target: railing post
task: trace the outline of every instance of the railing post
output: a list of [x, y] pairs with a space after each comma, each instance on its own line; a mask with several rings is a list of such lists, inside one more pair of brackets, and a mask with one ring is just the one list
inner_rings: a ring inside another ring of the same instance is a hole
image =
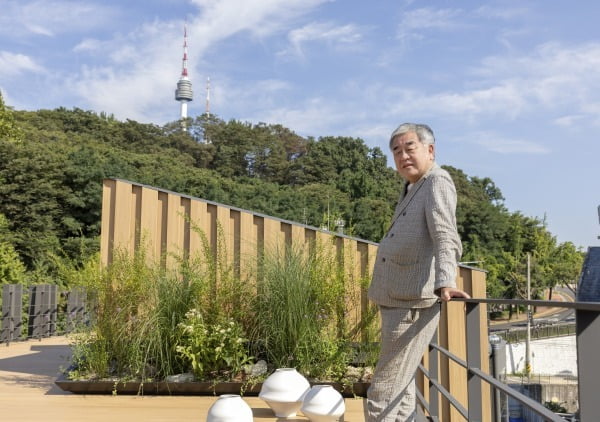
[[[598, 392], [600, 388], [600, 368], [597, 357], [600, 349], [600, 319], [597, 312], [577, 309], [576, 314], [578, 373], [579, 388], [578, 386], [580, 421], [587, 421], [597, 420], [600, 413], [600, 400], [598, 400]], [[585, 302], [600, 301], [600, 247], [589, 247], [583, 266], [578, 288], [578, 301]]]
[[0, 342], [6, 342], [8, 344], [13, 340], [18, 339], [21, 335], [22, 322], [21, 318], [22, 306], [22, 285], [18, 284], [7, 284], [3, 286], [2, 305], [2, 329], [0, 332]]
[[481, 343], [479, 303], [466, 302], [466, 329], [467, 351], [467, 378], [468, 400], [468, 417], [469, 422], [480, 422], [482, 419], [482, 388], [481, 379], [469, 369], [474, 368], [481, 369]]
[[[433, 420], [438, 420], [439, 416], [439, 391], [435, 384], [435, 383], [439, 382], [438, 350], [430, 345], [429, 348], [429, 411], [430, 415]], [[433, 337], [431, 344], [437, 344], [438, 335], [438, 331], [436, 328], [436, 332]]]
[[39, 308], [42, 297], [41, 293], [41, 289], [36, 285], [29, 287], [29, 298], [28, 321], [28, 337], [33, 338], [41, 338], [40, 325], [40, 319]]
[[576, 310], [577, 332], [577, 343], [578, 377], [579, 385], [578, 389], [579, 399], [580, 421], [586, 421], [597, 420], [600, 410], [600, 400], [598, 400], [598, 392], [600, 389], [600, 367], [598, 364], [598, 353], [600, 350], [600, 319], [597, 312], [581, 310]]
[[57, 286], [53, 285], [35, 285], [30, 287], [29, 292], [30, 296], [28, 336], [34, 338], [40, 338], [49, 336], [55, 333], [57, 313], [57, 302], [56, 298], [57, 290]]

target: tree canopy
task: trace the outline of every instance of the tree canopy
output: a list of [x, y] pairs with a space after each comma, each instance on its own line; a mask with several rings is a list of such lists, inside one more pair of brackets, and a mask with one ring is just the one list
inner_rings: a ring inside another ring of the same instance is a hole
[[[0, 96], [0, 211], [5, 220], [0, 229], [1, 260], [21, 263], [29, 271], [53, 271], [52, 256], [61, 255], [80, 264], [99, 249], [102, 178], [121, 178], [306, 224], [336, 230], [336, 220], [343, 219], [345, 234], [378, 242], [389, 225], [403, 181], [388, 165], [384, 153], [378, 148], [370, 148], [359, 138], [327, 136], [316, 139], [302, 137], [281, 125], [255, 124], [233, 120], [226, 122], [215, 116], [204, 115], [188, 119], [186, 131], [178, 121], [162, 127], [128, 120], [121, 122], [106, 114], [74, 109], [15, 111], [6, 106]], [[507, 210], [500, 190], [490, 178], [470, 177], [458, 168], [446, 167], [454, 180], [458, 194], [457, 220], [464, 250], [463, 259], [487, 270], [488, 293], [493, 296], [518, 295], [524, 272], [523, 266], [528, 252], [535, 262], [536, 290], [573, 282], [580, 271], [583, 255], [571, 242], [559, 243], [540, 220]]]

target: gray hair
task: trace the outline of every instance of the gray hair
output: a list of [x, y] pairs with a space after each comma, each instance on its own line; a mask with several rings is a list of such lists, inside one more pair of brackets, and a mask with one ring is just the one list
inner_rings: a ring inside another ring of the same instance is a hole
[[415, 132], [420, 142], [424, 144], [435, 144], [435, 138], [432, 130], [429, 126], [425, 124], [407, 123], [403, 123], [394, 130], [390, 136], [389, 145], [390, 151], [393, 146], [393, 142], [395, 137], [410, 132]]

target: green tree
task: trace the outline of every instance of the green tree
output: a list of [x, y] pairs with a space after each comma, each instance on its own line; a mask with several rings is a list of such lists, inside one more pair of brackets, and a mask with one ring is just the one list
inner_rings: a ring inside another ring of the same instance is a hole
[[11, 109], [6, 106], [3, 99], [1, 92], [0, 95], [0, 140], [7, 142], [12, 142], [12, 143], [21, 141], [23, 137], [23, 133], [16, 123]]
[[25, 279], [25, 268], [11, 242], [12, 237], [13, 237], [8, 228], [8, 220], [0, 213], [0, 284], [9, 284], [24, 283]]

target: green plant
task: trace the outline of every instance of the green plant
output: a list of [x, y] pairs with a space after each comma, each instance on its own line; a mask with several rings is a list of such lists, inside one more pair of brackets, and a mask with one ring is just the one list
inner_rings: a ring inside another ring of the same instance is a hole
[[201, 312], [206, 322], [210, 323], [227, 319], [232, 319], [243, 328], [246, 333], [254, 324], [253, 298], [256, 294], [256, 281], [240, 277], [240, 256], [235, 257], [234, 262], [230, 261], [228, 248], [222, 226], [218, 222], [214, 239], [209, 239], [204, 231], [191, 221], [191, 228], [199, 236], [202, 246], [200, 252], [195, 256], [181, 262], [181, 266], [184, 270], [182, 275], [186, 278], [195, 278], [200, 277], [205, 280], [204, 289], [197, 294], [197, 307]]
[[553, 412], [558, 413], [568, 413], [567, 409], [556, 399], [552, 399], [554, 400], [544, 402], [544, 406]]
[[106, 377], [109, 372], [109, 352], [104, 341], [98, 339], [93, 332], [87, 331], [85, 332], [77, 333], [73, 335], [72, 355], [72, 362], [71, 367], [67, 369], [67, 375], [71, 380], [90, 379], [98, 379]]
[[275, 251], [266, 255], [262, 263], [262, 277], [258, 282], [258, 293], [256, 297], [256, 325], [252, 338], [269, 363], [279, 367], [294, 367], [309, 377], [326, 379], [343, 375], [348, 358], [349, 344], [339, 333], [344, 314], [340, 315], [340, 302], [343, 309], [344, 292], [342, 280], [339, 276], [339, 266], [335, 256], [327, 252], [326, 248], [315, 247], [312, 251], [307, 251], [300, 247], [289, 246], [282, 251]]
[[81, 349], [81, 355], [85, 354], [85, 363], [78, 365], [80, 372], [84, 370], [97, 377], [116, 377], [126, 379], [161, 379], [168, 375], [181, 372], [185, 364], [175, 351], [178, 337], [177, 325], [184, 319], [186, 311], [197, 305], [198, 298], [206, 289], [206, 280], [199, 275], [192, 277], [190, 271], [181, 267], [168, 271], [150, 262], [141, 248], [139, 252], [132, 255], [115, 250], [112, 263], [105, 268], [84, 265], [79, 272], [70, 272], [70, 278], [86, 288], [93, 315], [88, 337], [75, 341], [74, 350]]
[[252, 362], [252, 357], [248, 355], [247, 341], [243, 336], [242, 327], [231, 319], [213, 323], [205, 323], [202, 313], [195, 309], [186, 312], [185, 320], [177, 326], [180, 333], [180, 340], [175, 349], [183, 359], [189, 363], [196, 378], [203, 379], [209, 375], [214, 379], [223, 377], [228, 378], [235, 376], [242, 370], [243, 366]]

